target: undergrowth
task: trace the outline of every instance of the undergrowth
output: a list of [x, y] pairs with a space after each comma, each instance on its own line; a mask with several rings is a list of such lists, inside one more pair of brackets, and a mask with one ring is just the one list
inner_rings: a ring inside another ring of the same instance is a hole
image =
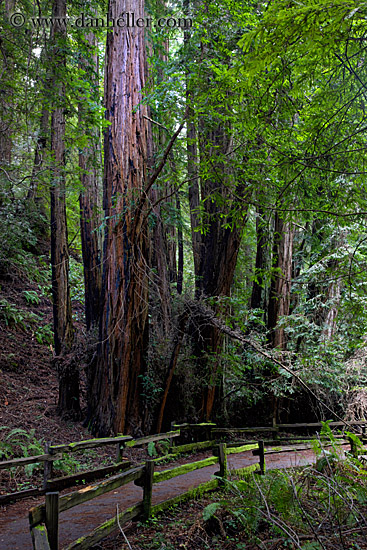
[[[349, 453], [345, 453], [331, 431], [328, 423], [324, 423], [322, 432], [315, 444], [317, 460], [315, 465], [302, 468], [269, 471], [263, 476], [254, 474], [243, 479], [231, 478], [225, 481], [225, 489], [217, 494], [217, 498], [202, 506], [200, 502], [186, 504], [168, 512], [163, 516], [156, 517], [128, 537], [133, 550], [177, 549], [244, 550], [264, 549], [337, 550], [365, 549], [367, 545], [367, 471], [362, 458], [357, 458]], [[354, 439], [355, 447], [360, 454], [363, 447], [359, 439], [353, 434], [347, 434]], [[119, 549], [126, 549], [120, 542]], [[107, 545], [102, 548], [118, 548]]]

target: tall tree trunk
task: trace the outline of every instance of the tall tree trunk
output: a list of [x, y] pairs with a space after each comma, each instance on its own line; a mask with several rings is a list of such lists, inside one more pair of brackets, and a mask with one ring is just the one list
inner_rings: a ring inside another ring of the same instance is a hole
[[257, 309], [264, 307], [263, 290], [263, 276], [262, 274], [265, 267], [265, 255], [266, 235], [264, 230], [263, 211], [259, 208], [257, 213], [256, 222], [256, 228], [257, 242], [255, 266], [255, 276], [256, 278], [253, 283], [251, 299], [251, 309]]
[[[136, 27], [116, 29], [107, 36], [105, 89], [106, 117], [110, 124], [105, 133], [104, 205], [106, 218], [106, 231], [104, 247], [103, 306], [96, 371], [89, 402], [92, 430], [98, 434], [119, 433], [140, 433], [142, 428], [142, 420], [139, 412], [140, 374], [144, 372], [144, 359], [147, 335], [148, 291], [148, 244], [145, 206], [146, 202], [147, 165], [151, 144], [150, 126], [145, 118], [147, 110], [142, 100], [141, 90], [145, 87], [145, 50], [144, 29]], [[144, 15], [144, 0], [109, 0], [109, 19], [120, 17], [121, 13], [134, 13], [136, 20]]]
[[[187, 171], [189, 183], [188, 193], [189, 201], [191, 228], [191, 235], [194, 265], [194, 272], [198, 274], [199, 266], [200, 249], [201, 241], [201, 235], [198, 229], [200, 222], [199, 211], [200, 197], [198, 167], [198, 157], [197, 136], [196, 125], [194, 115], [194, 110], [192, 106], [193, 98], [193, 92], [190, 80], [190, 75], [188, 70], [186, 70], [186, 102], [188, 115], [186, 129], [187, 127], [186, 155], [187, 153]], [[184, 14], [189, 17], [190, 9], [190, 0], [184, 0]], [[190, 40], [190, 32], [184, 31], [184, 39], [185, 47], [188, 48]]]
[[177, 237], [178, 251], [177, 274], [177, 293], [182, 295], [183, 285], [184, 258], [183, 241], [183, 233], [181, 223], [181, 203], [179, 193], [180, 192], [176, 191], [176, 208], [180, 222], [177, 228]]
[[[67, 236], [67, 226], [65, 192], [65, 116], [64, 112], [65, 98], [65, 87], [63, 83], [65, 79], [66, 61], [65, 49], [66, 33], [64, 28], [53, 26], [51, 37], [51, 56], [50, 60], [54, 85], [53, 92], [53, 101], [51, 121], [51, 150], [53, 156], [51, 194], [51, 248], [52, 282], [55, 352], [57, 356], [65, 357], [65, 360], [58, 360], [59, 388], [59, 398], [58, 405], [60, 412], [76, 416], [80, 414], [79, 393], [79, 374], [76, 362], [66, 357], [71, 350], [74, 339], [69, 281], [69, 258]], [[66, 0], [55, 0], [53, 7], [53, 17], [66, 17]]]
[[49, 133], [49, 116], [50, 114], [48, 108], [43, 108], [40, 119], [40, 123], [39, 132], [35, 149], [34, 163], [33, 167], [30, 187], [28, 191], [27, 198], [29, 200], [37, 200], [37, 192], [39, 184], [38, 176], [44, 164], [44, 158], [47, 148]]
[[283, 351], [286, 346], [284, 329], [277, 326], [280, 317], [289, 315], [292, 269], [293, 239], [294, 231], [291, 223], [283, 221], [278, 212], [275, 215], [274, 233], [273, 252], [273, 267], [277, 269], [271, 283], [268, 310], [268, 328], [271, 332], [270, 336], [272, 345]]
[[[228, 171], [223, 161], [215, 161], [218, 154], [225, 155], [231, 147], [231, 138], [228, 128], [219, 127], [208, 129], [203, 119], [200, 135], [200, 161], [207, 164], [209, 159], [211, 170], [210, 176], [201, 177], [201, 196], [206, 199], [203, 205], [203, 215], [207, 225], [207, 231], [201, 235], [200, 247], [196, 277], [196, 298], [229, 296], [234, 275], [240, 245], [243, 221], [239, 220], [232, 226], [230, 216], [224, 221], [229, 222], [227, 227], [223, 227], [223, 206], [219, 207], [213, 195], [220, 187], [222, 195], [226, 197], [226, 175]], [[203, 416], [207, 421], [211, 418], [214, 402], [218, 371], [218, 360], [216, 356], [220, 350], [222, 339], [220, 332], [216, 327], [205, 324], [196, 332], [195, 346], [201, 370], [207, 369], [209, 377], [207, 391], [203, 401]], [[219, 312], [221, 307], [220, 301], [214, 310]], [[214, 363], [210, 365], [209, 355], [214, 359]], [[240, 195], [244, 190], [239, 187], [237, 191]]]
[[[3, 66], [1, 69], [1, 78], [2, 80], [0, 92], [0, 165], [7, 166], [11, 164], [12, 158], [12, 129], [14, 121], [13, 116], [14, 106], [12, 100], [13, 96], [14, 56], [11, 43], [6, 40], [1, 40], [1, 55]], [[9, 18], [15, 10], [15, 0], [5, 0], [4, 5], [6, 19], [9, 20]]]
[[[85, 313], [87, 330], [98, 326], [100, 315], [100, 307], [102, 280], [101, 247], [100, 237], [101, 183], [99, 167], [101, 163], [100, 132], [98, 126], [90, 127], [92, 123], [87, 120], [91, 118], [86, 97], [79, 106], [79, 124], [81, 129], [85, 124], [85, 132], [89, 129], [91, 133], [88, 145], [79, 153], [79, 165], [81, 172], [82, 191], [79, 198], [80, 206], [80, 220], [85, 289]], [[89, 75], [91, 94], [95, 105], [99, 105], [99, 77], [98, 56], [95, 50], [97, 46], [97, 41], [94, 33], [90, 33], [86, 36], [87, 50], [87, 57], [83, 63], [86, 67], [86, 75]]]

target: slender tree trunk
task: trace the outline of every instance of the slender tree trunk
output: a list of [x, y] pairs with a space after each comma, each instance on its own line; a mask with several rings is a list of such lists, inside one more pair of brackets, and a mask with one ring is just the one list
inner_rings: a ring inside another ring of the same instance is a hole
[[176, 208], [180, 222], [177, 231], [178, 254], [177, 273], [177, 293], [182, 295], [183, 285], [184, 258], [183, 241], [183, 235], [181, 223], [181, 205], [179, 193], [180, 192], [176, 191]]
[[289, 315], [292, 269], [293, 239], [294, 231], [290, 222], [284, 222], [276, 211], [275, 216], [273, 253], [273, 266], [278, 269], [271, 283], [268, 311], [268, 328], [271, 332], [271, 342], [274, 347], [284, 350], [286, 346], [284, 329], [277, 326], [280, 317]]
[[[98, 127], [93, 127], [88, 145], [79, 153], [79, 165], [81, 172], [82, 191], [79, 198], [80, 206], [80, 220], [85, 289], [85, 313], [87, 330], [98, 326], [100, 315], [100, 307], [102, 280], [100, 225], [101, 195], [101, 181], [99, 167], [101, 163], [100, 132]], [[99, 102], [98, 54], [94, 51], [97, 46], [96, 36], [90, 32], [85, 38], [88, 45], [87, 59], [83, 61], [86, 66], [86, 75], [90, 75], [90, 86], [94, 103], [98, 106]], [[79, 120], [80, 128], [86, 127], [84, 131], [88, 130], [88, 119], [91, 119], [86, 97], [79, 105]]]
[[[12, 153], [13, 141], [12, 143], [13, 114], [14, 106], [12, 102], [13, 93], [14, 57], [11, 44], [6, 40], [1, 40], [1, 57], [3, 66], [1, 72], [1, 77], [2, 81], [0, 89], [0, 165], [7, 166], [11, 164], [12, 158]], [[6, 20], [10, 17], [15, 10], [15, 0], [5, 0], [4, 4]]]
[[[151, 131], [146, 119], [147, 109], [142, 100], [141, 90], [145, 87], [145, 51], [144, 28], [133, 27], [117, 29], [107, 35], [105, 90], [106, 117], [110, 124], [105, 133], [104, 205], [106, 217], [106, 231], [104, 247], [103, 304], [96, 372], [89, 403], [92, 429], [98, 434], [119, 433], [139, 433], [143, 427], [139, 409], [140, 380], [139, 375], [144, 372], [144, 357], [146, 348], [148, 303], [148, 244], [145, 206], [146, 202], [147, 166], [151, 143]], [[110, 0], [109, 9], [110, 19], [119, 17], [121, 13], [134, 13], [136, 20], [144, 15], [144, 0]]]
[[38, 176], [44, 165], [44, 158], [47, 148], [49, 133], [49, 122], [50, 114], [48, 109], [44, 108], [43, 107], [40, 119], [40, 125], [39, 132], [35, 149], [34, 163], [32, 171], [31, 183], [28, 192], [27, 196], [28, 200], [36, 200], [37, 196], [38, 184], [39, 186]]
[[263, 213], [260, 208], [257, 213], [256, 222], [257, 248], [256, 250], [255, 273], [256, 278], [253, 283], [251, 299], [251, 309], [257, 309], [264, 307], [263, 290], [263, 275], [262, 275], [265, 265], [265, 253], [266, 237], [264, 229]]
[[[54, 83], [53, 94], [53, 103], [51, 119], [51, 149], [53, 157], [51, 193], [51, 254], [55, 352], [57, 356], [65, 357], [65, 360], [58, 360], [59, 388], [59, 400], [58, 405], [60, 412], [76, 416], [80, 414], [79, 393], [79, 375], [78, 368], [75, 362], [66, 357], [71, 350], [74, 339], [69, 281], [69, 255], [68, 251], [65, 189], [65, 116], [64, 112], [65, 98], [65, 89], [64, 85], [66, 60], [65, 51], [66, 32], [64, 28], [54, 26], [52, 30], [51, 41], [52, 46], [51, 53], [52, 74]], [[53, 7], [53, 17], [66, 17], [66, 0], [55, 0]]]
[[332, 340], [337, 328], [336, 321], [341, 298], [342, 280], [340, 276], [336, 280], [331, 282], [328, 289], [327, 295], [327, 299], [331, 301], [331, 306], [327, 314], [322, 334], [323, 340]]

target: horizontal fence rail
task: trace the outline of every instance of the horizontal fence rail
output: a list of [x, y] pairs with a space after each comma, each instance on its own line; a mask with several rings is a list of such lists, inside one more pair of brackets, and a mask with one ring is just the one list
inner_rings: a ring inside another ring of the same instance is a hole
[[[119, 514], [117, 522], [117, 517], [112, 518], [95, 529], [90, 533], [68, 545], [64, 550], [86, 550], [110, 534], [118, 525], [122, 526], [127, 522], [135, 518], [146, 519], [159, 510], [163, 510], [174, 504], [215, 489], [222, 483], [223, 479], [214, 479], [200, 485], [196, 488], [163, 502], [158, 505], [152, 506], [152, 499], [153, 485], [161, 482], [214, 464], [219, 463], [219, 471], [214, 475], [227, 478], [227, 454], [239, 453], [253, 449], [256, 445], [249, 445], [227, 449], [226, 444], [222, 443], [217, 446], [215, 456], [158, 472], [154, 472], [156, 460], [148, 460], [145, 465], [139, 466], [121, 474], [90, 487], [59, 497], [58, 493], [46, 493], [46, 504], [31, 509], [29, 515], [30, 526], [35, 550], [40, 550], [47, 547], [39, 546], [39, 532], [42, 532], [42, 541], [44, 541], [44, 529], [39, 527], [45, 522], [49, 550], [59, 550], [58, 541], [58, 530], [59, 514], [73, 507], [111, 491], [132, 481], [143, 488], [143, 498], [140, 503]], [[263, 474], [264, 452], [260, 442], [258, 446], [260, 459], [259, 463], [232, 472], [250, 473], [258, 470]]]
[[[32, 494], [46, 494], [45, 504], [30, 509], [29, 520], [34, 550], [58, 550], [58, 532], [59, 514], [73, 507], [93, 499], [131, 482], [141, 486], [143, 490], [143, 501], [120, 513], [118, 518], [112, 518], [84, 537], [68, 546], [65, 550], [88, 548], [111, 533], [116, 527], [136, 518], [147, 519], [150, 515], [175, 503], [214, 489], [221, 485], [229, 472], [227, 468], [227, 455], [249, 451], [260, 458], [258, 463], [230, 472], [240, 474], [247, 474], [257, 471], [262, 475], [265, 471], [265, 454], [311, 448], [308, 444], [313, 438], [287, 436], [282, 439], [278, 432], [284, 429], [303, 428], [307, 429], [322, 428], [322, 423], [281, 424], [270, 426], [235, 428], [217, 427], [215, 423], [183, 424], [172, 423], [171, 431], [135, 439], [130, 436], [120, 435], [116, 437], [94, 439], [59, 445], [47, 444], [45, 448], [45, 454], [31, 457], [24, 457], [0, 462], [0, 469], [22, 466], [34, 463], [44, 463], [44, 483], [42, 489], [34, 489], [17, 492], [25, 496]], [[112, 465], [51, 480], [53, 461], [62, 459], [64, 453], [80, 452], [108, 445], [116, 445], [116, 462]], [[195, 489], [152, 507], [152, 497], [153, 485], [219, 462], [219, 470], [216, 474], [217, 478], [203, 484]], [[121, 458], [125, 449], [163, 440], [167, 440], [170, 446], [168, 454], [132, 468], [130, 462]], [[155, 472], [155, 465], [164, 460], [176, 458], [179, 454], [206, 449], [213, 449], [213, 456], [197, 461], [161, 471]], [[274, 440], [245, 441], [222, 443], [215, 439], [219, 434], [228, 435], [253, 433], [267, 432], [274, 433]], [[60, 497], [58, 491], [82, 479], [89, 481], [105, 475], [110, 475], [107, 479]], [[175, 441], [184, 431], [205, 438], [205, 440], [173, 446]], [[328, 422], [329, 427], [352, 426], [362, 427], [363, 437], [366, 433], [367, 421], [344, 422]], [[349, 442], [353, 454], [358, 453], [352, 438]], [[288, 447], [281, 447], [286, 442], [291, 443]], [[340, 443], [345, 443], [340, 434]], [[269, 448], [269, 445], [278, 445], [274, 448]], [[1, 503], [5, 496], [0, 496]]]

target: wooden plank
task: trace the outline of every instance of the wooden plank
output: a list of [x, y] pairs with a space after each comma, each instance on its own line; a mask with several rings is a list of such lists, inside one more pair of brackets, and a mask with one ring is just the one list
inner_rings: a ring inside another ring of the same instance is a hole
[[34, 496], [40, 496], [46, 493], [45, 492], [44, 490], [39, 488], [32, 488], [34, 489], [29, 489], [15, 492], [0, 496], [0, 505], [4, 505], [10, 502], [12, 502], [26, 498]]
[[136, 439], [132, 439], [126, 443], [126, 447], [131, 447], [143, 445], [147, 443], [166, 439], [169, 439], [180, 436], [180, 430], [159, 434], [157, 434], [140, 438]]
[[44, 505], [39, 505], [30, 509], [29, 514], [29, 518], [30, 528], [32, 528], [35, 526], [45, 522], [46, 517], [45, 510], [45, 505], [43, 504]]
[[45, 525], [37, 525], [31, 529], [31, 534], [33, 546], [34, 550], [50, 550], [49, 542], [48, 540], [47, 531]]
[[75, 506], [104, 494], [130, 482], [141, 478], [144, 474], [144, 469], [143, 465], [118, 475], [112, 477], [97, 484], [89, 486], [63, 496], [59, 500], [60, 512], [65, 511]]
[[100, 477], [114, 473], [119, 471], [123, 471], [131, 467], [131, 463], [127, 460], [116, 464], [104, 467], [94, 470], [89, 470], [75, 474], [63, 477], [53, 479], [48, 481], [47, 486], [47, 490], [61, 490], [65, 488], [69, 487], [80, 481], [84, 480], [88, 481], [92, 481]]
[[175, 468], [170, 469], [159, 472], [154, 473], [153, 483], [159, 483], [165, 480], [173, 478], [180, 475], [183, 475], [192, 471], [203, 468], [209, 466], [218, 462], [218, 457], [209, 457], [209, 458], [191, 463], [182, 465]]
[[278, 430], [278, 426], [274, 427], [259, 427], [237, 428], [213, 428], [212, 431], [214, 433], [249, 433], [262, 431], [269, 432], [277, 432]]
[[[322, 423], [320, 422], [315, 422], [311, 423], [306, 423], [284, 424], [277, 424], [278, 429], [279, 428], [291, 428], [318, 427], [322, 427]], [[367, 425], [367, 421], [352, 421], [348, 422], [334, 421], [333, 422], [329, 422], [328, 425], [332, 427], [335, 426], [335, 427], [340, 426], [355, 426], [353, 425], [360, 426]]]
[[89, 440], [79, 441], [68, 444], [60, 445], [54, 445], [50, 447], [50, 452], [53, 454], [57, 452], [68, 452], [79, 451], [79, 450], [95, 448], [107, 445], [117, 444], [119, 442], [126, 442], [132, 440], [132, 436], [118, 436], [120, 437], [100, 438]]
[[0, 469], [4, 469], [12, 467], [24, 466], [30, 464], [48, 461], [53, 460], [51, 461], [62, 459], [62, 454], [53, 455], [47, 454], [37, 455], [29, 457], [25, 457], [17, 458], [1, 462], [0, 463]]
[[213, 441], [204, 441], [200, 442], [193, 443], [177, 446], [175, 446], [172, 450], [175, 454], [189, 452], [195, 450], [205, 449], [214, 447], [217, 444]]
[[[276, 454], [286, 452], [294, 452], [302, 450], [309, 450], [313, 448], [312, 445], [300, 444], [296, 445], [292, 445], [280, 447], [278, 444], [278, 448], [271, 449], [267, 448], [264, 450], [265, 454]], [[255, 456], [259, 456], [259, 448], [251, 452]], [[331, 444], [327, 444], [323, 443], [323, 448], [328, 448], [334, 446]], [[343, 441], [338, 441], [338, 444], [348, 444], [347, 440]]]
[[[254, 444], [248, 444], [235, 447], [228, 447], [226, 450], [226, 454], [228, 455], [240, 453], [256, 449], [258, 449], [258, 444], [256, 443]], [[229, 444], [232, 445], [232, 444], [233, 443]]]
[[58, 540], [59, 536], [59, 492], [50, 492], [46, 494], [45, 510], [46, 508], [46, 517], [45, 521], [46, 525], [50, 550], [59, 550], [59, 544]]
[[[80, 538], [67, 546], [62, 550], [86, 550], [95, 545], [100, 541], [118, 529], [117, 517], [113, 517], [99, 526], [86, 536]], [[119, 514], [119, 522], [122, 527], [128, 522], [140, 516], [143, 511], [143, 507], [142, 502], [136, 505]]]

